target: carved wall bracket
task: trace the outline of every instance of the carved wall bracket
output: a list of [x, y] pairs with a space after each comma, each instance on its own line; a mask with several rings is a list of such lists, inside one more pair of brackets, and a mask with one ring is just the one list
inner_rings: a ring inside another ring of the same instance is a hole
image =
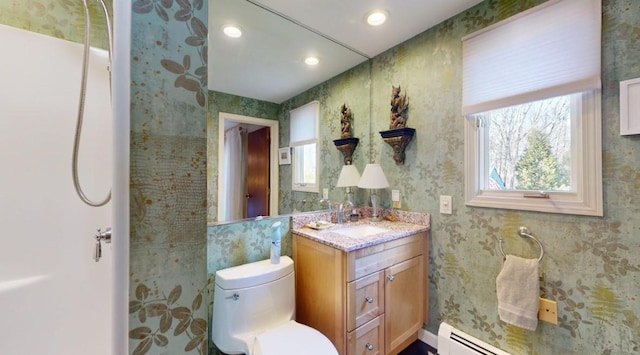
[[392, 147], [394, 152], [393, 157], [397, 165], [403, 165], [405, 160], [405, 150], [415, 134], [415, 129], [406, 127], [401, 128], [393, 129], [379, 132], [382, 137], [384, 141]]
[[352, 156], [359, 141], [359, 138], [347, 137], [349, 138], [344, 138], [333, 140], [334, 144], [338, 150], [342, 152], [344, 158], [343, 159], [345, 165], [352, 165]]

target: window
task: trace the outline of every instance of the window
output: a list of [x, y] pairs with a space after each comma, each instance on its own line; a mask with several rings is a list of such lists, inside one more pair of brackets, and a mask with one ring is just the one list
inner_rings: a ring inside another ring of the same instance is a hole
[[318, 127], [319, 105], [318, 101], [313, 101], [305, 105], [297, 108], [290, 111], [290, 146], [292, 149], [292, 190], [297, 191], [318, 192], [319, 169], [317, 164], [319, 160], [318, 153]]
[[470, 206], [501, 208], [559, 213], [602, 216], [600, 58], [600, 40], [601, 6], [600, 0], [552, 0], [546, 3], [499, 23], [465, 37], [463, 41], [463, 113], [465, 117], [465, 203]]

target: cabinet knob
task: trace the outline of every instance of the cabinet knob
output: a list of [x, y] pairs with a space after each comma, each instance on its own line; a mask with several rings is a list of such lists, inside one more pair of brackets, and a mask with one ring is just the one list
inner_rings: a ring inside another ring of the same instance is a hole
[[374, 347], [371, 343], [367, 343], [365, 346], [367, 350], [371, 351], [371, 349], [372, 351]]
[[365, 298], [365, 299], [367, 303], [373, 303], [373, 301], [374, 301], [372, 297], [368, 296]]
[[392, 275], [388, 275], [387, 278], [389, 281], [392, 281], [396, 278]]

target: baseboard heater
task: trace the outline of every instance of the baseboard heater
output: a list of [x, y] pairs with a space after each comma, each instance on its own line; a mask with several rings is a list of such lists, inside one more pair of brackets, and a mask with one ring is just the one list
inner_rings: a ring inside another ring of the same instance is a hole
[[510, 354], [494, 347], [443, 322], [439, 327], [438, 336], [438, 354], [441, 355], [511, 355]]

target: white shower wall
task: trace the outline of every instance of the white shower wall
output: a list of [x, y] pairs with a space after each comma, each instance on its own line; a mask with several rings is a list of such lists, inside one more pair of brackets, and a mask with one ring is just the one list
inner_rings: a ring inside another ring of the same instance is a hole
[[[96, 229], [110, 227], [112, 222], [111, 203], [99, 208], [85, 206], [75, 194], [71, 172], [71, 159], [79, 98], [82, 63], [82, 45], [6, 26], [0, 25], [0, 170], [0, 335], [0, 354], [89, 354], [96, 355], [111, 354], [112, 323], [112, 253], [110, 245], [103, 244], [103, 259], [97, 263], [93, 259]], [[102, 200], [111, 189], [112, 171], [112, 125], [106, 57], [104, 51], [92, 50], [92, 56], [79, 165], [81, 186], [92, 200]]]

